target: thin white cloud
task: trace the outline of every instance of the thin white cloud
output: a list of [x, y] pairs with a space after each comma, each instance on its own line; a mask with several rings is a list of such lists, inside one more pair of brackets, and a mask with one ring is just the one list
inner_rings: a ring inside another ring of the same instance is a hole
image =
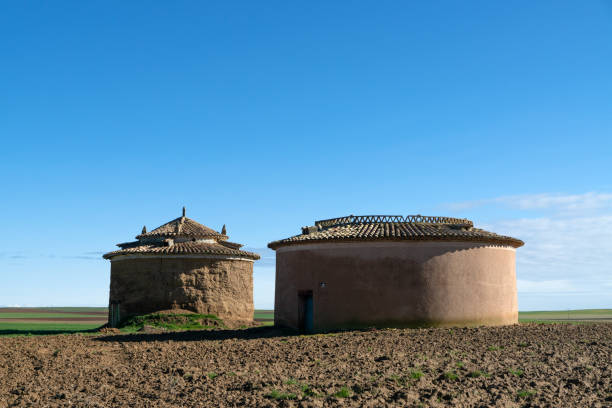
[[540, 309], [560, 305], [571, 307], [608, 307], [612, 306], [612, 223], [612, 194], [601, 192], [589, 192], [582, 194], [569, 195], [545, 193], [541, 194], [508, 196], [476, 201], [450, 204], [447, 208], [475, 213], [485, 211], [498, 219], [478, 226], [488, 230], [522, 239], [526, 245], [517, 250], [517, 283], [519, 294], [519, 308], [523, 310], [536, 308]]
[[517, 254], [518, 273], [524, 278], [536, 278], [546, 280], [553, 280], [561, 277], [572, 280], [603, 280], [610, 276], [612, 271], [609, 261], [612, 257], [612, 214], [593, 217], [553, 218], [537, 218], [531, 219], [525, 218], [495, 222], [484, 228], [517, 237], [525, 241], [525, 246], [519, 249]]
[[576, 292], [577, 288], [574, 287], [570, 281], [566, 280], [556, 280], [534, 281], [518, 279], [517, 284], [518, 291], [524, 293], [553, 293]]

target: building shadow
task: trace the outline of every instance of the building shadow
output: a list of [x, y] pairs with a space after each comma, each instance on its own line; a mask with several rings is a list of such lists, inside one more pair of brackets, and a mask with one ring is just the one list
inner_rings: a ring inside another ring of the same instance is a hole
[[244, 340], [281, 337], [294, 336], [303, 334], [296, 330], [284, 328], [278, 328], [271, 326], [265, 326], [242, 329], [199, 330], [165, 332], [159, 333], [141, 333], [119, 334], [100, 336], [96, 337], [95, 340], [105, 342], [137, 342], [192, 341], [209, 341], [233, 339]]

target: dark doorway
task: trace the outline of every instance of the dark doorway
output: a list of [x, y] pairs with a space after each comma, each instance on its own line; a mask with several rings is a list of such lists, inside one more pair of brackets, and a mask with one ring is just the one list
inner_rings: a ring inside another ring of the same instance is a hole
[[300, 330], [309, 333], [313, 331], [313, 298], [312, 291], [302, 291], [298, 293], [298, 326]]
[[121, 320], [120, 311], [120, 302], [116, 301], [112, 301], [111, 303], [110, 301], [109, 314], [109, 326], [112, 327], [117, 327], [119, 324]]

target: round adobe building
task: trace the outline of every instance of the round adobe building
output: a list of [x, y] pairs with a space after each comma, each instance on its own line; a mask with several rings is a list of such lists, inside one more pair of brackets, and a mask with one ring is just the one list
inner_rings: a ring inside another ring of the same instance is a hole
[[109, 305], [109, 326], [114, 327], [130, 316], [173, 310], [215, 315], [228, 324], [252, 323], [254, 314], [253, 299], [253, 262], [260, 258], [256, 253], [239, 250], [242, 245], [228, 241], [224, 225], [220, 233], [186, 217], [184, 208], [183, 215], [149, 232], [144, 227], [141, 234], [136, 237], [137, 241], [118, 244], [121, 249], [102, 255], [111, 261], [111, 271]]
[[319, 221], [313, 226], [302, 228], [302, 234], [268, 244], [276, 253], [275, 324], [309, 331], [366, 327], [464, 326], [476, 325], [504, 325], [518, 323], [518, 314], [515, 263], [515, 250], [524, 243], [520, 240], [475, 228], [470, 220], [443, 217], [411, 216], [351, 216]]

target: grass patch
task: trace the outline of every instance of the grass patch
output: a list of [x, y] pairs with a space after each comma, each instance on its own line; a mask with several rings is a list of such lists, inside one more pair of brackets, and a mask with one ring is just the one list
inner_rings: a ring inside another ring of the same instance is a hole
[[297, 399], [297, 395], [293, 393], [283, 393], [276, 390], [271, 390], [266, 396], [266, 397], [277, 400], [293, 400]]
[[317, 397], [318, 395], [309, 385], [305, 384], [301, 386], [301, 389], [304, 396], [313, 397]]
[[211, 380], [216, 378], [217, 376], [218, 378], [218, 374], [214, 372], [211, 372], [207, 374], [208, 378], [212, 379]]
[[444, 377], [449, 380], [454, 381], [458, 379], [458, 375], [455, 373], [451, 371], [452, 372], [446, 372], [444, 373]]
[[528, 398], [536, 394], [537, 392], [534, 390], [522, 390], [517, 393], [517, 395], [518, 397], [524, 399]]
[[462, 368], [464, 367], [464, 363], [460, 361], [461, 362], [457, 362], [456, 365], [457, 368]]
[[396, 375], [391, 375], [389, 378], [399, 385], [404, 386], [406, 383], [406, 378]]
[[509, 369], [509, 373], [510, 373], [516, 376], [521, 377], [523, 376], [524, 372], [523, 370], [519, 369], [513, 370], [515, 369]]
[[351, 396], [351, 391], [348, 387], [344, 386], [339, 391], [334, 394], [335, 397], [342, 398], [347, 398]]
[[410, 378], [418, 380], [424, 376], [424, 373], [420, 370], [414, 370], [409, 373]]
[[155, 313], [144, 315], [131, 317], [121, 323], [120, 327], [121, 331], [128, 332], [138, 331], [145, 326], [151, 326], [157, 328], [161, 328], [169, 330], [197, 330], [217, 328], [221, 328], [225, 327], [221, 319], [214, 315], [195, 314], [168, 314]]
[[468, 376], [472, 378], [477, 378], [482, 377], [489, 378], [490, 376], [490, 374], [480, 370], [476, 370], [469, 373]]
[[298, 383], [296, 379], [291, 378], [289, 379], [284, 383], [287, 385], [294, 385]]
[[489, 346], [488, 349], [488, 351], [496, 351], [500, 350], [500, 347], [494, 346]]

